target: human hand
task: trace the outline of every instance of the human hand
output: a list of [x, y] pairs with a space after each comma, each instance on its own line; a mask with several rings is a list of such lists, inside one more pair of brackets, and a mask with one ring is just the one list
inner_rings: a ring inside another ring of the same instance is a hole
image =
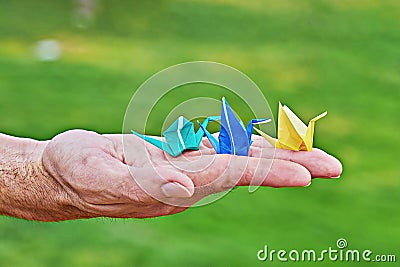
[[257, 185], [277, 187], [310, 185], [312, 177], [334, 178], [340, 175], [342, 168], [338, 160], [321, 150], [315, 149], [311, 152], [296, 152], [272, 148], [262, 137], [253, 136], [253, 143], [248, 157], [218, 154], [217, 156], [208, 141], [204, 139], [198, 151], [188, 151], [176, 158], [169, 157], [163, 151], [133, 135], [102, 135], [89, 131], [73, 130], [58, 135], [49, 142], [43, 152], [43, 167], [65, 190], [72, 202], [81, 212], [68, 214], [65, 219], [106, 216], [111, 217], [134, 217], [138, 218], [168, 215], [183, 211], [201, 199], [211, 194], [227, 190], [235, 186]]

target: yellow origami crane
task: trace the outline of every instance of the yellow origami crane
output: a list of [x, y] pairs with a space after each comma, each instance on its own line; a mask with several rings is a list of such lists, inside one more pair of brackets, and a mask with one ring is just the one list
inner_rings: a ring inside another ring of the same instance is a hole
[[276, 139], [270, 136], [258, 129], [254, 128], [258, 133], [266, 139], [266, 140], [277, 148], [286, 149], [296, 151], [312, 151], [314, 130], [315, 122], [328, 114], [325, 112], [318, 116], [310, 120], [310, 121], [307, 127], [287, 106], [283, 106], [279, 102], [278, 123], [278, 138]]

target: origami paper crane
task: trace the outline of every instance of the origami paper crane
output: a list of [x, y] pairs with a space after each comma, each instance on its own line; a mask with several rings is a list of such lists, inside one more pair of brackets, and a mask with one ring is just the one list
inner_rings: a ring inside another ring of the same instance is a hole
[[[201, 140], [204, 135], [203, 129], [201, 127], [195, 134], [194, 124], [183, 116], [180, 116], [167, 130], [163, 132], [166, 142], [147, 136], [138, 133], [132, 130], [132, 133], [150, 143], [163, 150], [172, 156], [175, 157], [179, 156], [185, 150], [198, 150], [200, 145]], [[209, 121], [218, 120], [220, 117], [209, 117], [203, 122], [202, 126], [207, 127]]]
[[254, 129], [269, 142], [277, 148], [279, 148], [296, 151], [312, 151], [314, 130], [315, 122], [328, 114], [325, 112], [318, 116], [310, 120], [310, 121], [307, 127], [287, 106], [283, 106], [279, 102], [278, 123], [278, 138], [276, 139], [257, 129]]
[[207, 130], [204, 124], [200, 125], [213, 147], [218, 154], [231, 154], [236, 155], [247, 156], [252, 142], [251, 140], [252, 132], [254, 125], [264, 123], [270, 122], [272, 119], [254, 119], [249, 122], [245, 129], [243, 124], [235, 115], [225, 98], [222, 98], [221, 125], [218, 140]]

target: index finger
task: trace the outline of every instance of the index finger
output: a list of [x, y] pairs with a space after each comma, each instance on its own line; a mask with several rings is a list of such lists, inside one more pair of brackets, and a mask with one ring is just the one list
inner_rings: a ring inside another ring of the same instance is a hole
[[268, 143], [265, 139], [259, 136], [254, 136], [254, 140], [249, 152], [249, 156], [254, 157], [270, 158], [274, 158], [298, 163], [308, 169], [312, 176], [314, 178], [318, 177], [323, 178], [336, 178], [340, 177], [342, 170], [342, 165], [338, 159], [329, 154], [322, 150], [317, 148], [313, 148], [312, 152], [304, 151], [295, 151], [275, 148]]
[[[237, 186], [262, 185], [260, 186], [283, 187], [306, 186], [311, 183], [311, 176], [307, 169], [297, 163], [281, 160], [246, 157], [224, 154], [216, 155], [204, 155], [198, 164], [201, 164], [201, 161], [212, 162], [207, 169], [197, 172], [186, 172], [185, 174], [192, 179], [196, 190], [204, 188], [211, 190], [210, 194], [225, 191]], [[190, 168], [195, 167], [192, 162]]]

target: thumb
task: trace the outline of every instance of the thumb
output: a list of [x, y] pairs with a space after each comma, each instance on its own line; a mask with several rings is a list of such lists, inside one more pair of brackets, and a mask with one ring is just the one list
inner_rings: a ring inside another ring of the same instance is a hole
[[163, 168], [158, 171], [164, 180], [169, 181], [161, 186], [161, 190], [163, 194], [167, 197], [173, 197], [182, 198], [191, 197], [194, 192], [194, 186], [193, 182], [189, 177], [175, 169]]
[[186, 175], [172, 167], [168, 166], [157, 166], [135, 167], [129, 166], [130, 172], [135, 182], [147, 195], [160, 201], [164, 201], [165, 198], [190, 198], [194, 193], [194, 185], [191, 179]]
[[194, 191], [194, 190], [184, 186], [181, 184], [177, 182], [169, 182], [161, 186], [161, 189], [163, 193], [166, 197], [183, 198], [188, 198], [192, 196]]
[[161, 185], [161, 191], [165, 197], [178, 198], [188, 198], [192, 196], [194, 192], [194, 185], [192, 180], [186, 175], [172, 168], [159, 168], [157, 171], [162, 178], [166, 182]]

